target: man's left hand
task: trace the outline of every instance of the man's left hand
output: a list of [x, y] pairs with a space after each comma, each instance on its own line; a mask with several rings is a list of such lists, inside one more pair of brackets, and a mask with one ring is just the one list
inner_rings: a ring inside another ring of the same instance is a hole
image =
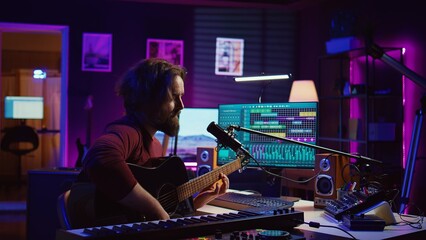
[[229, 187], [229, 178], [225, 175], [226, 174], [220, 173], [219, 178], [219, 180], [200, 192], [198, 196], [194, 199], [194, 205], [195, 209], [198, 209], [217, 197], [226, 193], [226, 191]]

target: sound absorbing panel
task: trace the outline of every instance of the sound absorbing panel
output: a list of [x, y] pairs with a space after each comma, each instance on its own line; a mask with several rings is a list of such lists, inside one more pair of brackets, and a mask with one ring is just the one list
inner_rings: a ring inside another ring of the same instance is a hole
[[[258, 99], [259, 90], [259, 84], [246, 84], [236, 83], [228, 76], [214, 75], [215, 63], [216, 37], [238, 38], [244, 39], [244, 63], [243, 76], [257, 76], [263, 73], [270, 75], [286, 73], [292, 73], [295, 69], [294, 63], [296, 58], [295, 44], [297, 44], [297, 18], [295, 14], [273, 9], [223, 8], [196, 7], [194, 11], [194, 39], [193, 58], [194, 66], [191, 74], [195, 80], [192, 85], [193, 105], [213, 107], [220, 103], [233, 102], [251, 102]], [[277, 81], [267, 88], [264, 95], [265, 101], [274, 102], [287, 101], [292, 81]], [[235, 90], [241, 88], [245, 91]]]

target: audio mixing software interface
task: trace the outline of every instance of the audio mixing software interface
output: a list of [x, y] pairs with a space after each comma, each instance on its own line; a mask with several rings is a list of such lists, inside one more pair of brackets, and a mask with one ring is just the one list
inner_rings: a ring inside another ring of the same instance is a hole
[[[225, 104], [219, 105], [219, 115], [218, 124], [225, 129], [230, 125], [235, 125], [273, 135], [282, 138], [286, 138], [311, 144], [316, 144], [317, 134], [317, 102], [292, 102], [290, 103], [268, 103], [246, 104]], [[315, 149], [308, 147], [252, 133], [236, 131], [236, 137], [252, 155], [263, 167], [282, 168], [315, 168]], [[218, 165], [222, 165], [235, 159], [235, 153], [230, 149], [220, 149], [218, 156]], [[249, 166], [256, 167], [257, 165], [254, 161], [250, 161]]]

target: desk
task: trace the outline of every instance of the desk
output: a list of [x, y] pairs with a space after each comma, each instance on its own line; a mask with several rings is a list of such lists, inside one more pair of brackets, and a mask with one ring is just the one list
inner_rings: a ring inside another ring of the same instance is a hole
[[[312, 201], [300, 200], [294, 203], [295, 210], [304, 212], [304, 216], [305, 222], [315, 221], [323, 225], [329, 225], [338, 227], [348, 231], [358, 239], [369, 239], [367, 240], [376, 239], [426, 239], [426, 223], [422, 223], [422, 229], [416, 229], [409, 226], [386, 226], [384, 231], [351, 231], [342, 224], [338, 223], [335, 219], [326, 215], [323, 210], [314, 208]], [[350, 239], [350, 236], [338, 229], [326, 227], [312, 228], [305, 224], [303, 224], [295, 228], [303, 234], [306, 239]], [[200, 211], [219, 214], [228, 212], [229, 209], [208, 205], [207, 205], [198, 210]], [[394, 213], [397, 222], [401, 221], [398, 215]]]

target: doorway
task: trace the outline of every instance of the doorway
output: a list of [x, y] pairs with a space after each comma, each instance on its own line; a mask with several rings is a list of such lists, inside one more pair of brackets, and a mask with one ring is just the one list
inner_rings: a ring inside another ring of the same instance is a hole
[[[35, 129], [40, 141], [39, 147], [31, 153], [19, 157], [7, 152], [0, 151], [1, 161], [0, 179], [19, 179], [22, 174], [24, 178], [28, 170], [39, 168], [48, 168], [65, 166], [67, 162], [67, 137], [68, 133], [67, 124], [68, 104], [67, 100], [68, 72], [68, 42], [69, 26], [28, 24], [12, 23], [0, 23], [0, 63], [1, 67], [0, 82], [1, 103], [0, 108], [1, 113], [0, 126], [2, 130], [1, 139], [5, 133], [4, 129], [21, 124], [25, 124]], [[5, 96], [34, 96], [43, 98], [44, 114], [43, 119], [20, 120], [4, 118]], [[46, 73], [46, 78], [34, 78], [34, 71], [37, 67]]]

